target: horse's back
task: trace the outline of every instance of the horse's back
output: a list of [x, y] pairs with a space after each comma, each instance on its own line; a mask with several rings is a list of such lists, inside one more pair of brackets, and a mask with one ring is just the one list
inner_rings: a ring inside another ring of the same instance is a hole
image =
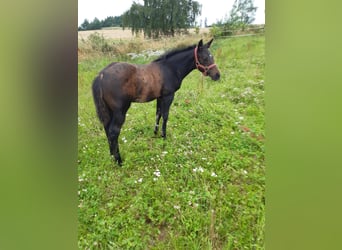
[[163, 84], [161, 70], [157, 64], [153, 63], [142, 65], [138, 65], [122, 62], [114, 62], [109, 65], [100, 72], [98, 76], [101, 82], [104, 92], [116, 99], [123, 98], [128, 99], [133, 102], [145, 102], [153, 100], [161, 96], [162, 82]]
[[113, 62], [104, 68], [99, 74], [99, 75], [101, 78], [105, 78], [117, 80], [123, 80], [128, 79], [129, 76], [133, 76], [136, 72], [137, 68], [135, 65], [129, 63], [121, 62]]

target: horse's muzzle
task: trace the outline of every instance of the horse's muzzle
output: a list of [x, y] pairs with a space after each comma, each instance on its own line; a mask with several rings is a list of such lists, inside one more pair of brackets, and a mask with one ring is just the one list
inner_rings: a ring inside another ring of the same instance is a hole
[[210, 75], [211, 79], [215, 81], [219, 80], [220, 78], [220, 73], [218, 72], [213, 75]]

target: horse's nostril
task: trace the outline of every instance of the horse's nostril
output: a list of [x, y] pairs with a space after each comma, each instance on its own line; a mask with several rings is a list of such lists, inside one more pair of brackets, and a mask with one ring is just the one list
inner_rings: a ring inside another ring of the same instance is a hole
[[211, 79], [215, 81], [219, 80], [220, 78], [220, 73], [216, 73], [212, 75], [211, 74]]

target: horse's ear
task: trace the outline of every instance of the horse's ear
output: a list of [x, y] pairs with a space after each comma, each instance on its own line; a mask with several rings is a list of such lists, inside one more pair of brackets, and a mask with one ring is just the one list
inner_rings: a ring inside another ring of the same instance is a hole
[[213, 37], [205, 46], [208, 48], [210, 48], [212, 41], [213, 43]]
[[201, 39], [198, 44], [198, 48], [201, 48], [203, 45], [203, 39]]

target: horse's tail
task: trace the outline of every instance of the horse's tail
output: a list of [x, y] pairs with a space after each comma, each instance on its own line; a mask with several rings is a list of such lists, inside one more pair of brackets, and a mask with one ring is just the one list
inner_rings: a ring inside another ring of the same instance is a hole
[[92, 86], [92, 90], [94, 102], [95, 103], [96, 111], [100, 121], [101, 121], [105, 128], [106, 128], [109, 123], [111, 119], [110, 111], [109, 108], [105, 102], [103, 98], [103, 92], [101, 86], [101, 81], [100, 76], [97, 76], [94, 80]]

